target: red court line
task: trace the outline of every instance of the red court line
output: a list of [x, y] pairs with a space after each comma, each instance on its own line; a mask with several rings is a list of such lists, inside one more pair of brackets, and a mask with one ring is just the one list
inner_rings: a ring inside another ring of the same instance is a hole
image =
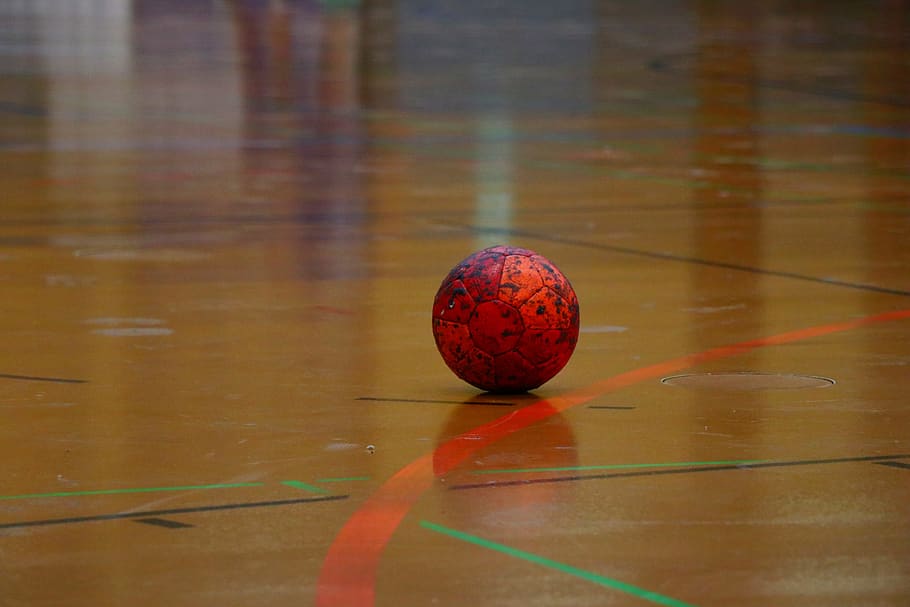
[[431, 487], [435, 477], [446, 474], [478, 450], [530, 425], [603, 395], [645, 380], [657, 378], [710, 361], [738, 355], [760, 348], [790, 343], [854, 329], [869, 325], [910, 318], [910, 310], [898, 310], [846, 321], [802, 329], [716, 348], [628, 371], [563, 395], [537, 401], [511, 413], [453, 438], [401, 469], [373, 493], [343, 526], [327, 552], [318, 581], [316, 603], [320, 607], [350, 606], [366, 607], [374, 605], [376, 575], [381, 554], [400, 523], [420, 497]]

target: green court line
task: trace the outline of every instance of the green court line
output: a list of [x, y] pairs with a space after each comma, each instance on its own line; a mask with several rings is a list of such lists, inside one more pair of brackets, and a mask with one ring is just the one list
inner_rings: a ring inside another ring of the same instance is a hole
[[657, 463], [623, 464], [557, 467], [477, 470], [472, 473], [474, 474], [530, 473], [539, 472], [587, 471], [596, 470], [616, 470], [650, 468], [681, 467], [690, 467], [724, 465], [747, 465], [764, 463], [768, 460], [722, 460], [718, 461], [691, 462]]
[[289, 480], [291, 481], [283, 481], [282, 483], [283, 485], [295, 488], [314, 493], [323, 494], [329, 493], [327, 491], [319, 487], [299, 481]]
[[668, 607], [695, 607], [690, 604], [661, 594], [591, 572], [584, 570], [537, 555], [452, 529], [426, 521], [421, 521], [421, 526], [425, 528], [453, 538], [518, 558], [598, 584], [605, 587], [623, 592], [644, 600]]
[[371, 479], [367, 476], [355, 476], [353, 477], [340, 477], [326, 478], [318, 479], [317, 482], [322, 483], [349, 482], [354, 481], [366, 481]]
[[68, 497], [125, 494], [197, 490], [225, 489], [247, 487], [261, 487], [264, 483], [232, 483], [228, 484], [193, 485], [189, 486], [159, 487], [79, 491], [42, 493], [5, 496], [0, 496], [0, 500], [37, 499], [42, 498]]

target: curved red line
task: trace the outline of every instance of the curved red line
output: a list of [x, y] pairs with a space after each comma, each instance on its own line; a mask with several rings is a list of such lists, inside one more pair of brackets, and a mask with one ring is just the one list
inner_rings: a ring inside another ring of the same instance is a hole
[[899, 310], [842, 322], [807, 328], [758, 339], [720, 347], [662, 362], [623, 373], [560, 396], [543, 399], [460, 435], [438, 446], [434, 452], [424, 455], [401, 469], [374, 492], [344, 525], [327, 552], [318, 581], [316, 603], [319, 607], [350, 606], [365, 607], [374, 605], [376, 575], [381, 554], [400, 523], [420, 497], [431, 487], [434, 478], [452, 470], [474, 452], [508, 435], [549, 417], [608, 393], [642, 381], [667, 375], [702, 363], [745, 353], [759, 348], [789, 343], [853, 329], [872, 324], [910, 318], [910, 310]]

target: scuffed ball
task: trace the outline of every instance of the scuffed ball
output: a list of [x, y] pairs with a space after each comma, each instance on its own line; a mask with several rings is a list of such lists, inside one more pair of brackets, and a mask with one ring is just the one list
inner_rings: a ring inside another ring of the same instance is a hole
[[449, 272], [436, 294], [433, 307], [433, 331], [437, 347], [447, 365], [458, 377], [482, 390], [497, 392], [524, 392], [538, 387], [553, 377], [566, 365], [576, 346], [579, 330], [579, 306], [575, 292], [567, 279], [553, 263], [531, 250], [505, 246], [496, 246], [473, 253]]

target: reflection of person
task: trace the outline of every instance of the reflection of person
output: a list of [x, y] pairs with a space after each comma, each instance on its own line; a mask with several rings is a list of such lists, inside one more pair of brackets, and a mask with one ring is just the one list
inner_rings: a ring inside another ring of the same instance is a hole
[[295, 110], [324, 108], [338, 110], [354, 109], [358, 104], [358, 55], [360, 48], [360, 16], [355, 3], [347, 3], [342, 7], [334, 7], [326, 1], [324, 8], [308, 3], [277, 0], [266, 3], [247, 0], [229, 0], [243, 80], [244, 95], [254, 108], [283, 108]]
[[243, 198], [256, 201], [256, 209], [272, 223], [276, 217], [287, 217], [301, 227], [295, 257], [288, 257], [286, 249], [278, 253], [274, 266], [291, 263], [296, 277], [305, 279], [346, 278], [363, 274], [365, 265], [362, 261], [366, 244], [351, 234], [364, 220], [366, 201], [362, 168], [367, 162], [359, 94], [360, 12], [349, 8], [328, 8], [312, 2], [229, 0], [235, 37], [236, 61], [244, 107], [243, 139]]

